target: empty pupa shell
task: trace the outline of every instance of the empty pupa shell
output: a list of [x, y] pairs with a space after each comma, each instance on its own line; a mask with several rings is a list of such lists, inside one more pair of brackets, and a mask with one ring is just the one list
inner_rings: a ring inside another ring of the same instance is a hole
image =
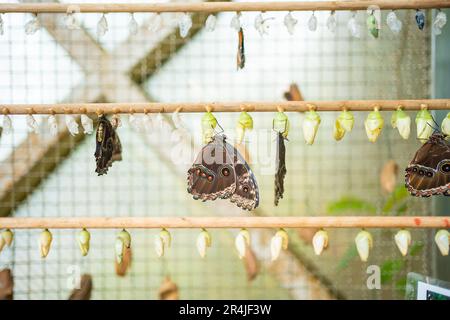
[[211, 237], [207, 230], [203, 229], [197, 238], [197, 243], [196, 241], [197, 249], [201, 257], [203, 258], [206, 256], [206, 252], [207, 248], [211, 246]]
[[449, 246], [450, 234], [447, 230], [443, 229], [437, 232], [435, 236], [435, 242], [437, 245], [440, 251], [443, 256], [447, 256], [449, 253]]
[[396, 245], [403, 256], [407, 256], [406, 255], [408, 251], [408, 248], [411, 244], [411, 234], [409, 231], [405, 230], [399, 230], [394, 237]]
[[2, 237], [4, 241], [7, 246], [10, 247], [12, 244], [14, 238], [14, 234], [13, 233], [10, 229], [5, 229], [1, 234], [1, 239]]
[[247, 248], [250, 244], [250, 235], [247, 229], [242, 229], [238, 234], [235, 239], [235, 246], [238, 252], [239, 257], [241, 260], [244, 256], [245, 258]]
[[373, 241], [372, 237], [370, 233], [364, 230], [363, 230], [359, 232], [355, 238], [355, 243], [358, 253], [360, 257], [363, 262], [366, 262], [369, 256], [370, 249], [373, 247]]
[[364, 123], [365, 125], [366, 133], [370, 142], [375, 142], [378, 138], [381, 132], [384, 125], [384, 120], [381, 115], [381, 113], [377, 110], [373, 110], [375, 111], [370, 112], [366, 119]]
[[328, 243], [329, 239], [328, 234], [327, 232], [323, 230], [318, 230], [314, 235], [312, 241], [314, 251], [316, 255], [320, 255], [323, 251], [325, 249], [328, 247]]

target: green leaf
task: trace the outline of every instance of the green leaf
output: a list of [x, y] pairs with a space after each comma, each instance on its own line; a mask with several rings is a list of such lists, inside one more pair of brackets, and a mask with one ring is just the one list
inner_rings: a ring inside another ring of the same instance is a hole
[[416, 241], [418, 242], [414, 242], [411, 246], [409, 254], [411, 256], [415, 256], [421, 253], [421, 252], [424, 247], [424, 243], [421, 241]]
[[[404, 205], [404, 201], [408, 198], [409, 194], [407, 190], [404, 185], [403, 185], [396, 187], [394, 191], [389, 195], [382, 210], [384, 214], [390, 213], [392, 211], [397, 207], [398, 209], [398, 207], [403, 208], [399, 205]], [[402, 209], [405, 210], [407, 209]]]
[[399, 291], [404, 294], [405, 290], [406, 290], [407, 278], [406, 276], [400, 278], [396, 281], [395, 286], [396, 290]]
[[398, 259], [394, 259], [396, 260], [389, 260], [385, 261], [381, 267], [381, 284], [385, 284], [393, 280], [394, 275], [401, 271], [405, 265], [405, 264], [404, 260]]
[[343, 256], [340, 260], [336, 268], [337, 268], [338, 271], [342, 270], [348, 267], [349, 263], [358, 255], [358, 253], [355, 245], [350, 245], [346, 251]]
[[343, 197], [339, 200], [332, 202], [328, 203], [327, 208], [327, 214], [339, 214], [353, 212], [357, 212], [375, 214], [376, 212], [376, 207], [371, 203], [367, 201], [349, 196]]

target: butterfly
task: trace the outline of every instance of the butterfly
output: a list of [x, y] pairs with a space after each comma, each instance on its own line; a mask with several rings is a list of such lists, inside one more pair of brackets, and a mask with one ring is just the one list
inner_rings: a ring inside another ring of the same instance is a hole
[[244, 41], [244, 37], [243, 30], [244, 29], [240, 28], [238, 34], [238, 43], [237, 62], [237, 69], [243, 69], [245, 65], [245, 60]]
[[408, 190], [413, 196], [424, 197], [441, 194], [450, 196], [450, 143], [446, 140], [446, 136], [439, 132], [434, 132], [424, 145], [419, 148], [413, 159], [407, 167], [405, 171], [405, 183]]
[[276, 207], [279, 203], [279, 199], [283, 198], [284, 190], [284, 179], [286, 175], [287, 171], [286, 167], [285, 158], [286, 150], [284, 142], [285, 138], [284, 139], [283, 133], [279, 132], [277, 134], [277, 142], [276, 163], [275, 186], [275, 194], [274, 203]]
[[199, 199], [203, 201], [221, 199], [229, 199], [239, 207], [245, 210], [251, 210], [256, 208], [259, 203], [259, 192], [257, 183], [255, 177], [246, 161], [238, 151], [226, 141], [226, 135], [216, 134], [209, 143], [204, 146], [198, 155], [192, 166], [188, 171], [187, 179], [188, 183], [187, 191], [192, 194], [195, 201]]
[[96, 134], [96, 148], [95, 152], [96, 166], [96, 174], [101, 175], [106, 174], [108, 170], [112, 165], [113, 162], [122, 160], [122, 148], [120, 140], [116, 131], [114, 127], [104, 115], [99, 117], [99, 122]]

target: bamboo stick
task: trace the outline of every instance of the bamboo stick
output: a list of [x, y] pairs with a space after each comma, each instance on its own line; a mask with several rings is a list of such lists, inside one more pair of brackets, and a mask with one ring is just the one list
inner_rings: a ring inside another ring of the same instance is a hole
[[92, 113], [103, 114], [136, 113], [171, 113], [177, 110], [181, 112], [203, 112], [209, 108], [214, 112], [239, 112], [243, 110], [251, 112], [275, 112], [280, 108], [287, 112], [297, 112], [306, 111], [312, 108], [318, 111], [339, 111], [345, 109], [355, 111], [371, 111], [374, 107], [378, 107], [382, 111], [390, 111], [395, 110], [400, 106], [405, 110], [419, 110], [423, 107], [427, 107], [430, 110], [445, 110], [450, 109], [450, 99], [422, 99], [420, 100], [353, 100], [331, 101], [297, 101], [263, 102], [223, 102], [201, 103], [85, 103], [41, 104], [6, 104], [0, 105], [0, 111], [4, 114], [73, 114]]
[[166, 3], [111, 3], [107, 4], [99, 3], [76, 3], [72, 4], [54, 3], [8, 3], [0, 4], [0, 12], [5, 13], [9, 13], [13, 12], [20, 13], [62, 13], [78, 11], [86, 13], [101, 12], [105, 13], [114, 12], [209, 12], [213, 13], [229, 11], [233, 12], [248, 11], [310, 11], [365, 10], [370, 6], [378, 7], [381, 9], [415, 9], [446, 8], [450, 7], [450, 1], [446, 0], [371, 0], [369, 1], [353, 0], [347, 1], [317, 1], [305, 2], [301, 1], [291, 2], [234, 2], [192, 3], [188, 2]]
[[0, 228], [21, 229], [78, 229], [82, 228], [95, 229], [112, 229], [127, 228], [134, 229], [169, 228], [450, 228], [450, 217], [441, 216], [409, 216], [405, 217], [367, 216], [342, 216], [338, 217], [322, 216], [314, 217], [69, 217], [65, 218], [61, 217], [24, 218], [10, 217], [0, 218]]

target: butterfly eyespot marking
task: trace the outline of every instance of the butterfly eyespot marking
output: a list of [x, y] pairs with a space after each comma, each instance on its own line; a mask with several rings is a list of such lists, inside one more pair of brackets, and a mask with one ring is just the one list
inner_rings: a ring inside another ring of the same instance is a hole
[[244, 186], [243, 188], [243, 192], [246, 193], [248, 193], [249, 189], [247, 186]]
[[443, 173], [446, 174], [450, 174], [450, 161], [446, 159], [442, 161], [438, 164], [438, 170]]
[[424, 170], [419, 170], [419, 175], [423, 176], [425, 174]]
[[433, 173], [431, 171], [427, 171], [429, 172], [426, 172], [426, 176], [429, 177], [433, 177]]
[[206, 176], [207, 176], [205, 172], [201, 172], [201, 177], [206, 178]]
[[223, 176], [228, 177], [230, 175], [230, 171], [228, 167], [223, 167], [225, 168], [222, 168], [221, 172]]
[[208, 181], [211, 182], [212, 182], [214, 178], [213, 177], [212, 175], [209, 175], [207, 178]]
[[415, 167], [413, 168], [412, 169], [413, 172], [417, 172], [419, 170]]
[[195, 174], [198, 176], [200, 176], [201, 172], [201, 170], [197, 168], [195, 171]]

